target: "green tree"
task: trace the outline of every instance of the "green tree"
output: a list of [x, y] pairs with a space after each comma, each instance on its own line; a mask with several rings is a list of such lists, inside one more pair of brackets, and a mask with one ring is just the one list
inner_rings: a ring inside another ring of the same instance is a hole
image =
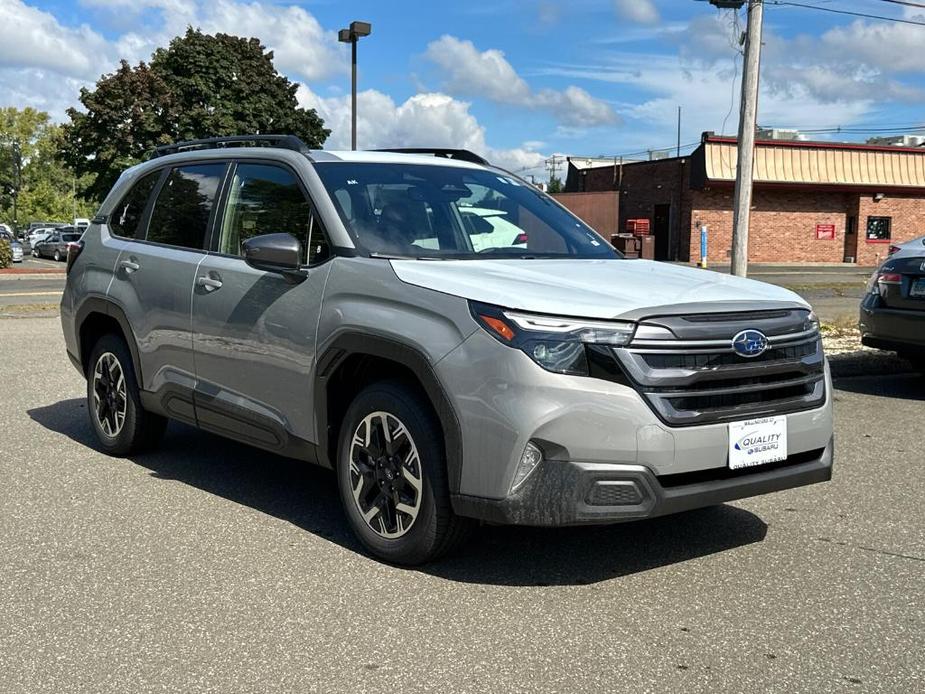
[[561, 179], [553, 175], [549, 180], [547, 191], [549, 193], [559, 193], [563, 191], [563, 185]]
[[0, 216], [2, 220], [23, 223], [36, 220], [68, 220], [76, 216], [89, 216], [93, 206], [77, 197], [91, 181], [88, 177], [79, 178], [63, 164], [59, 155], [63, 142], [62, 127], [52, 124], [47, 113], [28, 108], [0, 108]]
[[84, 110], [69, 109], [70, 122], [65, 127], [67, 159], [80, 174], [95, 173], [95, 181], [87, 192], [98, 199], [105, 195], [123, 169], [142, 160], [155, 146], [181, 140], [236, 134], [283, 133], [298, 135], [309, 147], [321, 147], [330, 132], [314, 110], [299, 108], [296, 97], [297, 85], [278, 73], [273, 65], [273, 56], [256, 38], [244, 38], [223, 34], [211, 35], [189, 28], [184, 36], [173, 39], [168, 47], [156, 50], [149, 64], [141, 63], [133, 67], [124, 62], [116, 72], [102, 77], [93, 90], [82, 89], [80, 98]]

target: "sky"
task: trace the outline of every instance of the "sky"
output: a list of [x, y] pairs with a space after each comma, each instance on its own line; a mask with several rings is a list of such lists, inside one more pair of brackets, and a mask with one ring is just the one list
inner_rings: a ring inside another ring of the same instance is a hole
[[[682, 108], [681, 143], [698, 143], [703, 131], [735, 133], [738, 119], [739, 36], [745, 17], [696, 0], [468, 0], [464, 2], [228, 0], [0, 0], [0, 105], [43, 109], [62, 122], [67, 108], [78, 105], [79, 90], [115, 68], [121, 58], [135, 64], [190, 26], [257, 38], [274, 51], [276, 68], [299, 85], [299, 104], [317, 109], [332, 132], [327, 149], [349, 148], [349, 47], [337, 42], [337, 30], [355, 19], [372, 22], [372, 34], [359, 43], [359, 147], [441, 146], [469, 148], [510, 169], [542, 176], [550, 155], [619, 156], [676, 145], [678, 106]], [[852, 17], [816, 10], [771, 4], [766, 3], [758, 121], [761, 126], [809, 129], [900, 129], [925, 125], [925, 26]], [[807, 4], [925, 23], [925, 9], [886, 0], [799, 0]], [[811, 137], [862, 140], [869, 134], [823, 134]]]

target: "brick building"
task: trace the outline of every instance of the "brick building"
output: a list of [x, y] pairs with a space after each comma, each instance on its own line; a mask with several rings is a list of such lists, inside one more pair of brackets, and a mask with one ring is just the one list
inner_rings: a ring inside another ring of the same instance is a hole
[[[775, 140], [756, 143], [753, 198], [749, 242], [750, 262], [856, 262], [867, 267], [886, 255], [889, 244], [925, 235], [925, 148]], [[737, 155], [735, 139], [706, 133], [701, 144], [690, 156], [585, 169], [569, 164], [565, 192], [617, 191], [619, 195], [619, 229], [625, 228], [627, 219], [648, 219], [655, 238], [656, 259], [694, 261], [700, 258], [700, 228], [705, 225], [708, 230], [708, 258], [712, 263], [728, 262], [731, 245], [733, 193]]]

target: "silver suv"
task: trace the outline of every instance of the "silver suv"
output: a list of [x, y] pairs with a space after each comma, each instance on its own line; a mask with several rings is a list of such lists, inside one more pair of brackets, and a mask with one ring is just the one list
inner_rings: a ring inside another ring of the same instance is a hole
[[348, 522], [363, 545], [380, 558], [405, 565], [430, 561], [461, 541], [476, 520], [529, 525], [598, 524], [652, 517], [830, 479], [833, 459], [832, 389], [815, 316], [799, 296], [778, 287], [701, 270], [641, 260], [624, 260], [602, 237], [537, 188], [469, 152], [454, 150], [355, 152], [310, 151], [290, 136], [246, 136], [174, 144], [122, 175], [78, 245], [71, 247], [61, 313], [69, 357], [86, 378], [89, 418], [104, 451], [125, 457], [155, 443], [170, 417], [246, 444], [334, 469]]

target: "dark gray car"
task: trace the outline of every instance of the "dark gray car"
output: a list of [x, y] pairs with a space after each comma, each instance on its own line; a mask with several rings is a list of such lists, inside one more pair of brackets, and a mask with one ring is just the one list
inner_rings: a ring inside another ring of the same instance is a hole
[[62, 228], [55, 231], [48, 237], [33, 246], [33, 255], [42, 258], [50, 258], [56, 261], [64, 261], [67, 259], [69, 247], [79, 241], [81, 237], [81, 233], [71, 228]]
[[[610, 523], [656, 516], [830, 479], [833, 461], [832, 387], [816, 318], [804, 300], [786, 289], [726, 275], [645, 260], [624, 260], [601, 236], [537, 188], [470, 152], [444, 149], [413, 153], [312, 151], [293, 137], [247, 136], [170, 146], [122, 175], [71, 256], [60, 314], [69, 356], [87, 381], [87, 411], [101, 448], [115, 455], [130, 455], [157, 442], [168, 417], [267, 450], [334, 469], [346, 517], [363, 546], [388, 561], [411, 564], [430, 561], [460, 542], [476, 520], [531, 525]], [[471, 210], [495, 209], [516, 234], [488, 234], [465, 221]]]
[[887, 259], [875, 272], [871, 279], [868, 290], [861, 303], [859, 324], [863, 345], [896, 352], [901, 356], [925, 367], [925, 250], [907, 249]]

